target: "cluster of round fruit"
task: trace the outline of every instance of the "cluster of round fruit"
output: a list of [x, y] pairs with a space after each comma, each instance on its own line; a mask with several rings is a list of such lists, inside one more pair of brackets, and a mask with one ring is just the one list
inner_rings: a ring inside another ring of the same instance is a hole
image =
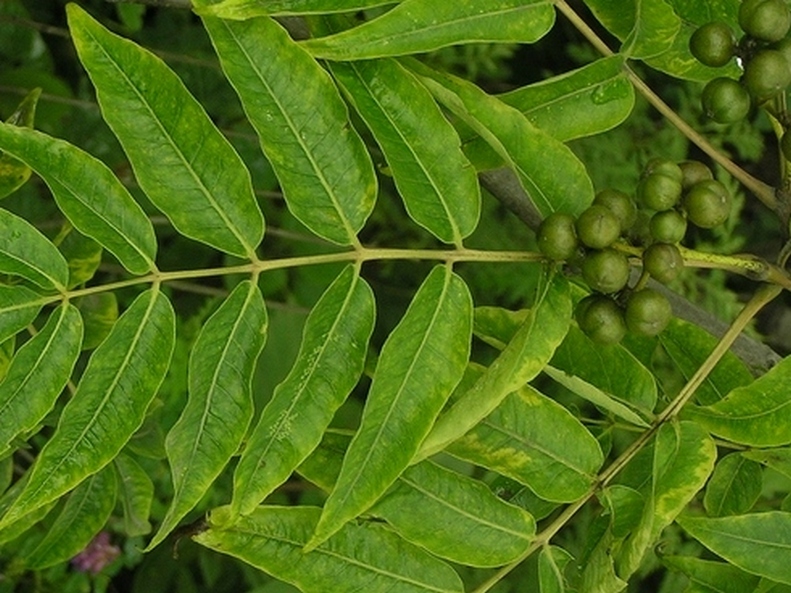
[[[579, 326], [592, 340], [602, 344], [618, 343], [628, 331], [638, 335], [655, 336], [666, 327], [672, 316], [671, 306], [665, 296], [638, 281], [634, 287], [629, 287], [630, 264], [626, 254], [635, 235], [631, 232], [638, 218], [637, 204], [628, 194], [614, 189], [606, 189], [597, 194], [592, 204], [576, 218], [564, 213], [553, 213], [543, 220], [537, 232], [538, 247], [545, 256], [556, 261], [570, 261], [579, 265], [584, 280], [593, 292], [579, 302], [575, 314]], [[647, 164], [637, 188], [637, 203], [650, 215], [648, 244], [642, 251], [643, 277], [650, 276], [663, 284], [674, 280], [683, 268], [685, 262], [677, 245], [686, 234], [688, 221], [699, 227], [711, 228], [725, 221], [730, 212], [731, 198], [726, 188], [713, 178], [711, 170], [701, 162], [687, 161], [677, 164], [668, 160], [656, 159]]]
[[732, 123], [742, 119], [747, 115], [753, 102], [760, 104], [773, 98], [791, 84], [791, 37], [787, 36], [791, 27], [791, 11], [785, 0], [744, 0], [739, 7], [738, 22], [745, 34], [739, 42], [730, 26], [720, 21], [710, 22], [698, 28], [690, 38], [690, 50], [694, 57], [705, 65], [713, 67], [725, 66], [735, 55], [740, 59], [744, 69], [740, 82], [726, 77], [717, 77], [705, 85], [701, 98], [704, 111], [711, 119], [720, 123]]

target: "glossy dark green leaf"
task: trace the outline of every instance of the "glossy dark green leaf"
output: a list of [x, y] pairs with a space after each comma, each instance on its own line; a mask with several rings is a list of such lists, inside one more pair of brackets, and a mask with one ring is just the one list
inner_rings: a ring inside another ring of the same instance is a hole
[[538, 557], [539, 593], [564, 593], [566, 590], [564, 572], [566, 566], [573, 558], [570, 553], [559, 547], [550, 545], [542, 547]]
[[337, 484], [327, 500], [311, 546], [319, 544], [373, 504], [408, 466], [454, 388], [461, 379], [469, 358], [472, 323], [472, 300], [465, 283], [446, 266], [436, 266], [424, 281], [398, 325], [389, 336], [382, 349], [359, 428], [347, 452]]
[[4, 419], [0, 426], [0, 454], [9, 446], [14, 438], [25, 435], [39, 423], [53, 407], [58, 397], [69, 379], [80, 352], [83, 330], [82, 320], [79, 312], [72, 304], [63, 304], [52, 313], [46, 325], [32, 338], [21, 347], [14, 357], [7, 375], [0, 385], [0, 417]]
[[234, 454], [238, 451], [253, 415], [252, 380], [256, 361], [265, 343], [268, 319], [263, 297], [256, 283], [248, 280], [238, 284], [216, 312], [205, 322], [190, 354], [188, 374], [189, 392], [188, 401], [177, 422], [168, 433], [166, 441], [167, 456], [170, 464], [174, 490], [169, 509], [148, 549], [153, 548], [176, 527], [179, 521], [199, 502]]
[[704, 506], [709, 516], [715, 517], [744, 514], [751, 509], [760, 496], [762, 488], [762, 470], [759, 463], [737, 453], [732, 453], [722, 458], [717, 464], [707, 485], [704, 500]]
[[132, 273], [141, 274], [154, 270], [157, 244], [152, 224], [145, 213], [107, 165], [87, 153], [63, 140], [51, 137], [37, 131], [0, 124], [0, 149], [8, 151], [30, 166], [48, 185], [60, 209], [78, 231], [94, 239], [117, 257], [118, 261]]
[[373, 208], [377, 190], [376, 178], [370, 156], [361, 139], [350, 125], [347, 108], [327, 72], [304, 50], [296, 44], [279, 24], [265, 17], [242, 22], [225, 21], [208, 17], [204, 21], [226, 75], [240, 97], [248, 118], [258, 134], [263, 151], [273, 167], [290, 211], [314, 233], [339, 244], [352, 244]]
[[590, 488], [603, 461], [603, 456], [598, 442], [566, 408], [529, 386], [525, 386], [507, 397], [495, 410], [463, 436], [447, 447], [449, 453], [507, 476], [527, 486], [542, 499], [559, 502], [570, 502], [579, 498]]
[[761, 377], [748, 385], [735, 388], [724, 398], [710, 406], [702, 407], [687, 407], [686, 416], [698, 422], [713, 434], [737, 443], [759, 447], [779, 446], [791, 443], [791, 400], [788, 396], [788, 386], [791, 382], [791, 357], [787, 357]]
[[[39, 231], [24, 219], [4, 209], [0, 209], [0, 268], [0, 272], [24, 278], [46, 290], [65, 291], [68, 283], [68, 265], [58, 249]], [[7, 124], [0, 124], [0, 131]]]
[[123, 532], [128, 537], [132, 537], [149, 534], [151, 530], [149, 519], [150, 511], [154, 495], [154, 485], [150, 477], [135, 459], [130, 455], [122, 453], [114, 459], [114, 465], [118, 475], [118, 493], [119, 501], [123, 510]]
[[661, 559], [663, 564], [673, 570], [679, 571], [688, 577], [692, 583], [718, 593], [735, 593], [754, 592], [759, 582], [759, 577], [746, 573], [738, 568], [729, 564], [687, 556], [662, 556]]
[[[713, 350], [719, 340], [695, 324], [674, 318], [668, 326], [659, 336], [662, 345], [682, 374], [688, 379], [693, 375]], [[733, 389], [750, 384], [753, 380], [753, 376], [743, 362], [729, 350], [715, 366], [695, 393], [696, 401], [704, 405], [708, 405], [719, 401]]]
[[284, 581], [294, 584], [304, 593], [360, 593], [463, 593], [462, 581], [451, 567], [431, 556], [420, 548], [405, 541], [381, 524], [363, 522], [347, 524], [334, 536], [311, 552], [305, 553], [303, 547], [313, 533], [322, 510], [311, 507], [269, 507], [261, 506], [248, 516], [232, 520], [229, 509], [223, 507], [212, 511], [208, 518], [209, 529], [193, 537], [199, 544], [240, 559]]
[[218, 3], [197, 9], [198, 14], [206, 16], [213, 16], [226, 19], [242, 20], [258, 16], [321, 14], [362, 10], [383, 5], [396, 3], [400, 0], [223, 0]]
[[68, 497], [62, 511], [48, 530], [46, 536], [24, 560], [28, 567], [39, 570], [70, 559], [86, 547], [105, 524], [115, 506], [117, 485], [115, 472], [109, 466], [91, 476], [81, 483]]
[[688, 516], [679, 517], [677, 521], [685, 531], [713, 552], [739, 568], [749, 573], [769, 578], [780, 583], [791, 584], [791, 564], [788, 560], [791, 549], [791, 513], [776, 511], [717, 518], [708, 518]]
[[348, 266], [325, 292], [313, 309], [306, 322], [301, 346], [294, 366], [284, 381], [276, 388], [273, 396], [264, 409], [256, 427], [248, 440], [234, 475], [234, 494], [231, 508], [234, 513], [248, 514], [269, 494], [282, 483], [319, 443], [322, 435], [339, 407], [343, 403], [362, 374], [368, 344], [375, 318], [375, 303], [373, 293], [354, 266]]
[[[409, 62], [421, 75], [421, 79], [439, 100], [487, 142], [508, 165], [515, 170], [524, 189], [543, 217], [555, 211], [562, 211], [574, 215], [581, 213], [593, 201], [594, 193], [592, 183], [583, 164], [568, 147], [531, 123], [524, 114], [497, 98], [487, 94], [470, 82], [420, 66], [413, 62]], [[553, 162], [553, 167], [547, 167], [546, 162]]]
[[509, 343], [482, 376], [442, 414], [421, 447], [413, 462], [419, 461], [440, 451], [453, 441], [460, 437], [493, 411], [508, 395], [532, 379], [543, 369], [564, 337], [569, 327], [572, 307], [568, 282], [561, 274], [552, 275], [540, 288], [533, 307]]
[[352, 29], [326, 37], [306, 41], [302, 43], [314, 56], [335, 60], [356, 60], [424, 52], [455, 44], [478, 42], [511, 42], [532, 43], [544, 36], [552, 27], [555, 17], [554, 8], [549, 0], [467, 0], [463, 2], [445, 2], [441, 0], [405, 0], [382, 16]]
[[0, 341], [4, 342], [16, 334], [35, 319], [45, 302], [40, 295], [22, 286], [10, 286], [0, 285]]
[[24, 491], [0, 521], [0, 529], [58, 498], [109, 463], [142, 424], [148, 407], [159, 387], [168, 368], [175, 338], [175, 314], [167, 298], [157, 288], [141, 293], [119, 319], [110, 335], [93, 354], [82, 376], [76, 392], [63, 409], [60, 420], [54, 434], [39, 453]]
[[97, 90], [97, 97], [104, 118], [118, 138], [128, 156], [138, 182], [148, 197], [170, 220], [180, 233], [234, 255], [255, 259], [255, 249], [261, 241], [264, 230], [263, 218], [254, 196], [249, 172], [231, 145], [214, 125], [204, 110], [170, 68], [151, 52], [110, 32], [73, 3], [66, 6], [70, 30], [79, 57]]
[[[27, 165], [9, 154], [0, 151], [0, 199], [4, 198], [18, 189], [30, 178], [32, 171]], [[32, 128], [37, 104], [42, 90], [41, 88], [35, 88], [25, 97], [14, 112], [6, 120], [7, 124]]]
[[461, 151], [458, 135], [424, 86], [409, 72], [394, 60], [384, 59], [332, 64], [331, 71], [375, 137], [390, 167], [393, 179], [410, 217], [444, 242], [458, 244], [476, 228], [480, 212], [480, 190], [475, 170]]

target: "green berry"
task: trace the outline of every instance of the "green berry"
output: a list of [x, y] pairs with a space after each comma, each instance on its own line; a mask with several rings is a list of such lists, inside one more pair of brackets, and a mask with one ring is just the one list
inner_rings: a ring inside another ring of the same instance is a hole
[[616, 241], [620, 235], [621, 227], [619, 219], [610, 209], [601, 205], [594, 204], [581, 213], [576, 222], [577, 235], [582, 243], [593, 249], [601, 249], [607, 247]]
[[644, 178], [656, 174], [661, 174], [677, 181], [680, 183], [683, 178], [682, 170], [678, 164], [668, 159], [657, 157], [649, 160], [642, 171], [641, 178]]
[[684, 267], [684, 261], [677, 246], [673, 244], [663, 243], [654, 243], [644, 250], [643, 257], [643, 268], [655, 279], [661, 283], [666, 284], [676, 279]]
[[682, 192], [681, 175], [679, 170], [678, 180], [672, 177], [658, 172], [652, 173], [640, 180], [637, 189], [637, 196], [641, 204], [650, 209], [660, 211], [671, 209], [678, 202]]
[[626, 256], [612, 249], [605, 249], [589, 253], [582, 262], [582, 276], [590, 288], [601, 293], [608, 294], [617, 292], [626, 286], [629, 278], [629, 263]]
[[721, 183], [715, 180], [705, 180], [692, 187], [685, 197], [683, 204], [690, 222], [701, 228], [712, 228], [726, 221], [730, 213], [732, 200], [729, 192]]
[[770, 99], [785, 89], [791, 82], [791, 66], [783, 53], [772, 49], [765, 49], [758, 52], [745, 66], [743, 81], [745, 87], [751, 96], [760, 102]]
[[599, 344], [606, 345], [618, 343], [624, 336], [626, 332], [626, 326], [623, 312], [611, 298], [596, 294], [590, 295], [579, 302], [576, 309], [575, 314], [579, 327], [590, 339]]
[[663, 243], [677, 243], [684, 239], [687, 228], [687, 220], [681, 213], [676, 210], [668, 210], [666, 211], [658, 212], [653, 215], [649, 223], [650, 234], [655, 241]]
[[702, 108], [706, 116], [719, 123], [733, 123], [743, 119], [748, 115], [751, 105], [750, 93], [737, 81], [726, 77], [720, 77], [709, 81], [704, 88], [701, 97]]
[[539, 250], [550, 259], [559, 261], [569, 259], [574, 256], [578, 248], [578, 242], [575, 225], [575, 219], [571, 215], [555, 212], [546, 217], [541, 223], [537, 232], [537, 242]]
[[713, 179], [713, 174], [710, 168], [700, 161], [692, 160], [688, 160], [678, 163], [678, 164], [682, 171], [682, 187], [685, 191], [700, 181], [708, 179]]
[[691, 35], [689, 45], [692, 55], [699, 61], [705, 65], [713, 67], [720, 67], [726, 65], [735, 54], [736, 40], [732, 29], [726, 24], [722, 22], [710, 22], [700, 27]]
[[771, 42], [777, 41], [785, 36], [791, 26], [791, 14], [785, 0], [744, 0], [740, 6], [738, 17], [740, 27], [751, 36], [759, 40]]
[[650, 289], [642, 289], [630, 295], [626, 305], [625, 316], [626, 324], [629, 331], [637, 335], [652, 337], [658, 334], [666, 328], [672, 318], [672, 308], [667, 298], [657, 291]]
[[621, 191], [614, 189], [604, 189], [596, 194], [593, 204], [604, 206], [614, 213], [619, 220], [622, 231], [627, 230], [633, 226], [636, 220], [637, 214], [637, 209], [633, 199], [627, 194]]

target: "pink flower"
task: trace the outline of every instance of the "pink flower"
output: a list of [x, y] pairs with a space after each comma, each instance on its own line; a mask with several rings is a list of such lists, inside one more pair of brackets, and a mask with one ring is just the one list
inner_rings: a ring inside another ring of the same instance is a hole
[[120, 548], [110, 543], [110, 534], [106, 531], [102, 531], [78, 554], [70, 561], [78, 571], [85, 572], [90, 572], [95, 575], [119, 556], [121, 552]]

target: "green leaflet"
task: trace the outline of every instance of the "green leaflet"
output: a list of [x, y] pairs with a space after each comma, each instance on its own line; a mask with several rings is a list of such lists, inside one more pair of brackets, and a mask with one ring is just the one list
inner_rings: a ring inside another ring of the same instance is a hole
[[[453, 455], [495, 471], [527, 486], [542, 499], [558, 502], [571, 502], [583, 496], [594, 482], [596, 473], [603, 463], [603, 456], [597, 441], [567, 409], [529, 386], [525, 386], [507, 397], [495, 410], [463, 436], [449, 445], [446, 450]], [[551, 481], [545, 478], [552, 475]]]
[[656, 56], [669, 50], [682, 22], [665, 0], [627, 0], [616, 5], [605, 0], [585, 0], [587, 4], [598, 18], [609, 30], [624, 42], [620, 53], [633, 59], [644, 59]]
[[102, 162], [68, 142], [54, 138], [33, 130], [0, 124], [0, 149], [7, 151], [31, 167], [48, 185], [60, 209], [78, 231], [94, 239], [114, 255], [127, 270], [134, 274], [142, 274], [154, 270], [157, 244], [152, 224], [145, 213], [110, 169]]
[[6, 376], [15, 352], [16, 342], [15, 337], [12, 337], [0, 342], [0, 381], [2, 381]]
[[89, 294], [74, 301], [83, 318], [85, 332], [82, 345], [83, 350], [91, 350], [98, 346], [110, 332], [119, 315], [117, 298], [113, 292]]
[[66, 259], [69, 269], [69, 282], [68, 287], [72, 289], [86, 283], [93, 278], [101, 262], [103, 251], [102, 245], [89, 237], [75, 230], [71, 223], [66, 222], [54, 242]]
[[550, 0], [466, 0], [462, 2], [447, 2], [443, 0], [406, 0], [382, 16], [352, 29], [326, 37], [304, 41], [302, 45], [317, 57], [340, 61], [355, 60], [426, 52], [450, 45], [477, 42], [511, 42], [532, 43], [544, 36], [552, 27], [556, 15]]
[[572, 307], [568, 282], [561, 274], [553, 274], [540, 288], [533, 307], [509, 343], [481, 377], [450, 406], [439, 418], [431, 432], [422, 444], [413, 462], [414, 463], [438, 452], [465, 433], [494, 410], [506, 396], [532, 379], [544, 368], [568, 330]]
[[685, 416], [699, 423], [715, 435], [742, 444], [758, 447], [773, 447], [791, 443], [791, 400], [788, 396], [788, 386], [791, 381], [791, 357], [787, 357], [761, 377], [750, 384], [733, 389], [726, 397], [707, 407], [689, 407], [685, 412]]
[[[65, 291], [68, 283], [68, 265], [58, 249], [39, 231], [24, 219], [4, 209], [0, 209], [0, 265], [0, 272], [24, 278], [46, 290]], [[7, 124], [0, 124], [1, 129]]]
[[354, 266], [349, 265], [343, 270], [314, 307], [306, 322], [302, 343], [294, 366], [285, 380], [276, 388], [273, 396], [262, 412], [258, 423], [248, 441], [234, 474], [234, 493], [231, 508], [233, 514], [249, 514], [269, 494], [282, 483], [319, 443], [335, 412], [345, 400], [362, 374], [368, 343], [375, 321], [375, 304], [373, 292]]
[[[30, 178], [32, 171], [27, 165], [9, 154], [0, 152], [0, 199], [4, 198], [17, 190]], [[32, 128], [34, 120], [37, 103], [42, 91], [42, 88], [35, 88], [22, 100], [13, 114], [6, 120], [7, 124]]]
[[[405, 541], [384, 526], [371, 523], [348, 523], [333, 537], [308, 554], [302, 549], [315, 528], [322, 510], [311, 507], [258, 507], [252, 515], [229, 522], [230, 513], [226, 506], [211, 512], [208, 519], [209, 529], [193, 537], [199, 544], [240, 559], [284, 581], [294, 584], [304, 593], [326, 593], [329, 585], [335, 593], [463, 593], [462, 581], [451, 567], [431, 556], [421, 549]], [[332, 579], [331, 586], [327, 580], [330, 574]]]
[[46, 536], [32, 552], [23, 559], [28, 568], [39, 570], [68, 560], [84, 549], [105, 524], [115, 506], [117, 483], [115, 473], [112, 468], [106, 467], [81, 483], [69, 496], [61, 512], [53, 524], [48, 528]]
[[717, 464], [707, 486], [703, 503], [708, 515], [714, 517], [744, 514], [751, 509], [760, 496], [762, 488], [762, 469], [759, 463], [744, 456], [739, 453], [735, 453], [724, 456]]
[[383, 5], [398, 3], [399, 0], [224, 0], [216, 4], [201, 7], [196, 9], [197, 13], [203, 16], [212, 16], [227, 19], [242, 20], [258, 16], [321, 14], [362, 10]]
[[119, 501], [123, 510], [123, 517], [124, 533], [128, 538], [147, 534], [152, 530], [149, 521], [150, 508], [154, 497], [154, 486], [152, 481], [144, 470], [131, 455], [122, 452], [114, 460], [115, 469], [118, 475]]
[[188, 370], [189, 396], [187, 404], [178, 420], [167, 435], [166, 448], [175, 490], [169, 509], [148, 549], [152, 549], [174, 529], [178, 523], [200, 500], [241, 445], [253, 414], [251, 384], [256, 361], [265, 342], [268, 319], [263, 297], [256, 283], [248, 280], [240, 283], [217, 310], [205, 323], [191, 351]]
[[83, 332], [82, 320], [79, 312], [72, 304], [63, 304], [52, 313], [46, 325], [32, 338], [19, 349], [13, 359], [7, 375], [0, 385], [0, 417], [3, 421], [0, 425], [0, 456], [8, 447], [14, 438], [26, 435], [49, 413], [70, 377], [80, 351]]
[[444, 242], [458, 244], [476, 228], [480, 212], [480, 190], [475, 170], [461, 151], [458, 135], [426, 89], [414, 76], [394, 60], [385, 59], [331, 64], [331, 72], [371, 130], [386, 158], [395, 182], [410, 217]]
[[325, 504], [323, 513], [309, 547], [313, 548], [337, 531], [342, 525], [363, 512], [377, 500], [409, 464], [456, 384], [460, 381], [469, 358], [472, 323], [472, 300], [465, 283], [446, 266], [436, 266], [424, 281], [403, 317], [384, 344], [365, 406], [360, 426], [346, 454], [338, 482]]
[[373, 208], [377, 190], [377, 183], [371, 158], [361, 139], [350, 125], [347, 108], [331, 78], [312, 57], [293, 41], [282, 27], [268, 17], [239, 22], [205, 18], [203, 23], [209, 33], [226, 75], [240, 97], [248, 118], [258, 134], [263, 151], [274, 169], [290, 211], [313, 232], [331, 241], [345, 245], [352, 244]]
[[[659, 336], [662, 346], [685, 377], [689, 379], [707, 358], [719, 340], [701, 328], [689, 322], [674, 318], [668, 326]], [[717, 364], [694, 394], [697, 401], [705, 406], [719, 401], [732, 390], [738, 387], [750, 384], [754, 379], [750, 371], [736, 355], [729, 350]]]
[[539, 593], [564, 593], [566, 589], [563, 573], [566, 566], [573, 558], [566, 550], [556, 546], [547, 545], [541, 548], [538, 558]]
[[791, 565], [788, 561], [791, 550], [791, 513], [776, 511], [718, 518], [707, 518], [688, 516], [679, 517], [677, 521], [684, 530], [713, 552], [736, 566], [749, 573], [769, 578], [780, 583], [791, 584]]
[[[432, 70], [412, 60], [409, 65], [421, 75], [421, 80], [437, 98], [441, 102], [486, 141], [509, 166], [515, 170], [524, 189], [543, 217], [555, 211], [562, 211], [574, 215], [581, 213], [593, 201], [594, 193], [592, 183], [582, 163], [568, 147], [531, 123], [524, 114], [495, 97], [489, 95], [473, 84], [453, 76]], [[553, 162], [553, 167], [547, 167], [546, 162]]]
[[33, 321], [37, 316], [45, 301], [40, 295], [22, 286], [10, 286], [0, 285], [0, 342], [4, 343]]
[[175, 314], [167, 298], [156, 288], [142, 293], [119, 319], [110, 335], [92, 355], [75, 394], [64, 408], [54, 434], [41, 451], [30, 472], [30, 477], [23, 492], [0, 521], [0, 529], [58, 498], [109, 463], [142, 424], [148, 407], [160, 385], [168, 368], [175, 338]]
[[771, 468], [791, 478], [791, 449], [787, 448], [781, 448], [777, 449], [751, 450], [742, 452], [742, 455], [748, 459], [754, 460]]
[[749, 591], [755, 591], [759, 583], [759, 577], [747, 573], [729, 564], [691, 557], [679, 556], [662, 556], [661, 560], [664, 565], [672, 569], [683, 573], [695, 584], [718, 593], [743, 593]]
[[73, 3], [66, 6], [70, 30], [79, 57], [97, 90], [97, 97], [103, 117], [120, 141], [129, 159], [140, 186], [156, 207], [165, 213], [180, 233], [234, 255], [256, 259], [255, 249], [262, 239], [264, 228], [263, 218], [254, 196], [249, 172], [238, 155], [174, 72], [152, 53], [110, 32]]

